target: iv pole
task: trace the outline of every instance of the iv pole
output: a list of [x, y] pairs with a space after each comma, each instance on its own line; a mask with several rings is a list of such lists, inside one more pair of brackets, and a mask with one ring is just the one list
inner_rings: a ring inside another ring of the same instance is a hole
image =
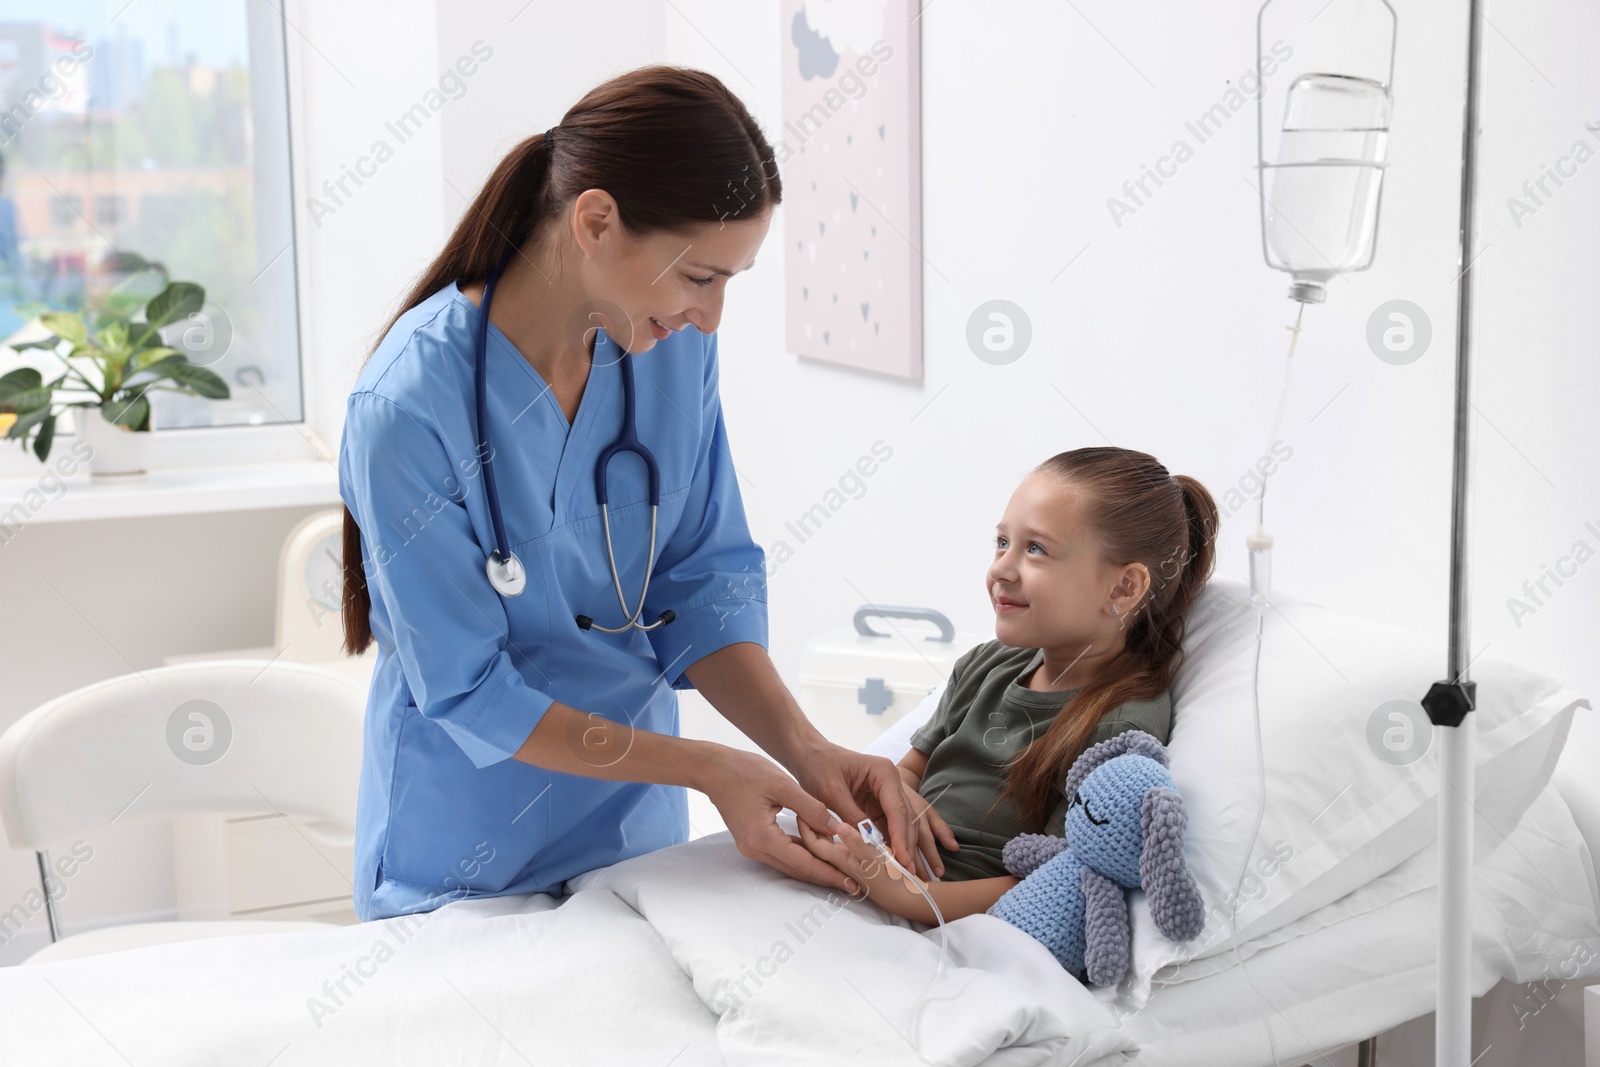
[[[1470, 1067], [1473, 855], [1474, 731], [1466, 716], [1475, 708], [1475, 683], [1467, 678], [1470, 661], [1467, 536], [1469, 474], [1470, 382], [1473, 298], [1475, 290], [1476, 192], [1483, 0], [1470, 0], [1459, 210], [1459, 263], [1457, 311], [1449, 605], [1448, 680], [1435, 682], [1421, 701], [1440, 745], [1437, 973], [1435, 1023], [1436, 1067]], [[1263, 166], [1262, 87], [1257, 86], [1258, 174]], [[1360, 1042], [1360, 1067], [1368, 1067], [1376, 1061], [1376, 1040]], [[1263, 255], [1272, 267], [1265, 235], [1265, 183], [1262, 177]], [[1265, 9], [1273, 0], [1265, 0], [1256, 20], [1259, 55]], [[1394, 45], [1391, 41], [1390, 79], [1393, 83]], [[1390, 0], [1380, 0], [1393, 16]]]
[[1473, 849], [1471, 797], [1474, 791], [1474, 730], [1465, 717], [1475, 708], [1475, 683], [1466, 679], [1470, 660], [1467, 564], [1467, 521], [1472, 303], [1475, 286], [1474, 260], [1482, 0], [1469, 0], [1467, 82], [1464, 109], [1460, 198], [1460, 240], [1457, 314], [1449, 615], [1448, 680], [1434, 683], [1422, 701], [1441, 743], [1441, 785], [1439, 799], [1439, 861], [1438, 964], [1435, 1039], [1437, 1067], [1468, 1067], [1470, 1056]]

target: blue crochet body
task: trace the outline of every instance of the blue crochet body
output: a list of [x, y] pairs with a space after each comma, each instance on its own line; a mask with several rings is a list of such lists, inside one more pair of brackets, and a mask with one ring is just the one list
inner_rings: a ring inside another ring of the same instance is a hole
[[1051, 951], [1063, 968], [1077, 976], [1085, 971], [1085, 898], [1082, 888], [1083, 863], [1068, 849], [1064, 849], [1001, 897], [988, 911], [1032, 936]]

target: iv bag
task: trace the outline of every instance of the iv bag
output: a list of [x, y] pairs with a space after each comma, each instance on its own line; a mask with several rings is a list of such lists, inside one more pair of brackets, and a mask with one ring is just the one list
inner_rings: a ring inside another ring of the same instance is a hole
[[1268, 265], [1294, 274], [1290, 297], [1305, 302], [1319, 302], [1325, 297], [1324, 282], [1339, 272], [1367, 269], [1373, 259], [1392, 98], [1384, 83], [1351, 75], [1310, 73], [1295, 78], [1288, 91], [1276, 162], [1261, 161], [1264, 171], [1263, 233]]

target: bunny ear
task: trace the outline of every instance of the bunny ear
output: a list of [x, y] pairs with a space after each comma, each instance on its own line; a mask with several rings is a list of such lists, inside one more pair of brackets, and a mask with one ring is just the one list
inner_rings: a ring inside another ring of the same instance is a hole
[[1164, 768], [1168, 766], [1168, 757], [1166, 749], [1157, 738], [1143, 730], [1129, 729], [1087, 748], [1074, 762], [1069, 770], [1064, 787], [1064, 793], [1070, 799], [1091, 771], [1110, 759], [1120, 755], [1131, 753], [1143, 755], [1155, 760]]
[[1183, 846], [1187, 812], [1179, 794], [1163, 787], [1154, 787], [1146, 791], [1141, 806], [1143, 840], [1140, 858], [1140, 876], [1154, 922], [1163, 935], [1173, 941], [1188, 941], [1198, 936], [1204, 925], [1204, 903], [1184, 856]]

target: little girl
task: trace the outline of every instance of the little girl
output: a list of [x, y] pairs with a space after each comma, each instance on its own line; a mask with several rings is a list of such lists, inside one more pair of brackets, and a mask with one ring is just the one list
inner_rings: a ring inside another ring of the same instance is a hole
[[[1181, 660], [1186, 614], [1213, 569], [1218, 510], [1210, 493], [1196, 479], [1172, 475], [1149, 454], [1115, 447], [1090, 447], [1057, 454], [1034, 469], [1015, 490], [996, 530], [994, 557], [985, 579], [996, 616], [996, 640], [976, 646], [957, 661], [936, 711], [911, 737], [912, 747], [898, 763], [917, 828], [921, 863], [944, 880], [920, 883], [931, 892], [945, 921], [986, 910], [1017, 881], [1000, 861], [1004, 844], [1021, 832], [1064, 834], [1066, 772], [1085, 748], [1134, 727], [1167, 743], [1172, 715], [1169, 687]], [[801, 838], [809, 850], [845, 873], [888, 911], [922, 923], [936, 922], [929, 903], [847, 825], [837, 842], [799, 822]]]

